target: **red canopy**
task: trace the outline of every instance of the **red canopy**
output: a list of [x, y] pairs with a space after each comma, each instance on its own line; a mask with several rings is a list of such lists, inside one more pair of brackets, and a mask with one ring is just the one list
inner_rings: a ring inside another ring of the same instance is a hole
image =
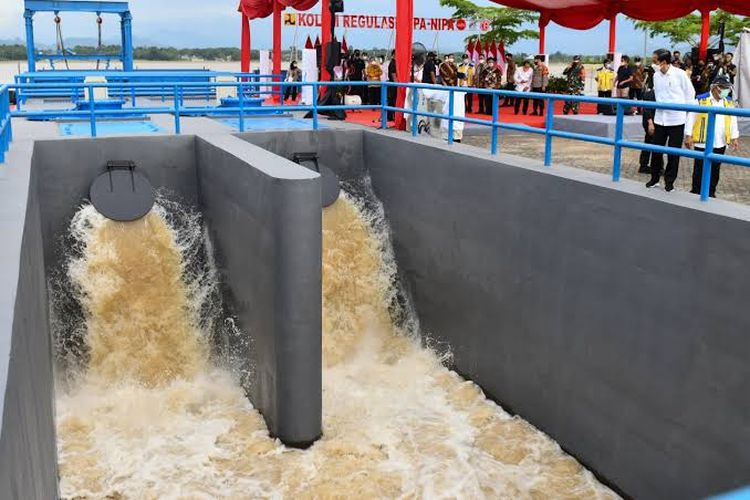
[[537, 11], [550, 20], [564, 27], [583, 30], [592, 28], [604, 20], [621, 13], [636, 19], [648, 21], [660, 21], [673, 19], [685, 16], [695, 11], [709, 11], [719, 9], [736, 14], [750, 16], [750, 1], [745, 0], [583, 0], [491, 0], [496, 3], [515, 8]]

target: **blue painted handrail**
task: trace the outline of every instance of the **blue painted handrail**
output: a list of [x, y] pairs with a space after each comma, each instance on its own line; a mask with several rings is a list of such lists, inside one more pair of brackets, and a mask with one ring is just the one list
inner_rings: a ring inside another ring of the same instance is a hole
[[2, 85], [0, 88], [0, 163], [5, 162], [5, 154], [9, 149], [12, 138], [11, 113], [10, 104], [10, 86], [6, 85]]
[[[74, 117], [90, 116], [92, 136], [96, 133], [96, 120], [98, 114], [130, 116], [148, 114], [170, 114], [175, 116], [175, 133], [181, 133], [181, 116], [204, 115], [213, 116], [237, 113], [241, 132], [245, 127], [244, 115], [251, 112], [245, 102], [245, 92], [264, 93], [261, 89], [272, 88], [275, 95], [283, 95], [285, 87], [312, 87], [313, 103], [309, 105], [287, 105], [263, 106], [264, 112], [286, 112], [295, 111], [312, 112], [312, 129], [319, 129], [319, 116], [322, 111], [371, 109], [380, 111], [380, 125], [384, 130], [388, 126], [387, 115], [391, 112], [448, 120], [448, 144], [454, 143], [456, 121], [491, 127], [491, 154], [498, 154], [498, 131], [504, 130], [545, 135], [544, 165], [552, 166], [552, 146], [554, 138], [564, 138], [613, 146], [612, 180], [617, 183], [620, 179], [621, 153], [623, 148], [675, 155], [702, 160], [704, 164], [700, 200], [707, 201], [709, 197], [709, 184], [712, 161], [750, 167], [750, 159], [724, 154], [715, 154], [709, 143], [703, 152], [634, 142], [623, 138], [624, 110], [635, 105], [644, 108], [706, 113], [709, 117], [707, 136], [713, 139], [717, 114], [750, 118], [750, 110], [738, 108], [719, 108], [694, 105], [666, 104], [649, 101], [638, 101], [577, 95], [567, 95], [470, 88], [471, 94], [492, 95], [494, 112], [490, 120], [456, 116], [453, 112], [454, 92], [467, 92], [466, 88], [413, 83], [377, 82], [380, 87], [381, 105], [321, 105], [317, 103], [321, 87], [345, 87], [368, 86], [372, 82], [362, 81], [314, 82], [282, 82], [279, 75], [259, 75], [250, 73], [206, 72], [212, 76], [234, 75], [235, 82], [197, 81], [169, 81], [151, 82], [145, 81], [94, 83], [69, 82], [25, 83], [18, 77], [16, 83], [3, 86], [0, 103], [0, 149], [10, 141], [10, 116], [31, 118]], [[48, 110], [21, 110], [11, 111], [7, 103], [9, 89], [26, 90], [59, 90], [76, 96], [82, 89], [106, 88], [129, 92], [134, 95], [137, 89], [150, 88], [156, 86], [165, 88], [172, 97], [172, 104], [163, 106], [134, 106], [117, 110]], [[616, 124], [614, 137], [610, 138], [557, 130], [553, 129], [554, 105], [556, 101], [570, 101], [614, 106], [616, 110]], [[516, 97], [546, 100], [547, 108], [544, 128], [501, 122], [497, 111], [500, 97]], [[389, 106], [386, 99], [388, 87], [406, 88], [415, 91], [426, 89], [448, 91], [449, 111], [448, 115], [418, 110], [416, 98], [410, 108]], [[238, 105], [233, 107], [184, 106], [186, 92], [203, 89], [215, 90], [221, 87], [233, 87], [238, 89]], [[154, 71], [147, 74], [132, 72], [141, 77], [206, 76], [201, 72]], [[416, 118], [412, 123], [412, 134], [417, 135], [419, 131]], [[85, 77], [91, 72], [79, 72]], [[128, 73], [112, 72], [120, 76]]]

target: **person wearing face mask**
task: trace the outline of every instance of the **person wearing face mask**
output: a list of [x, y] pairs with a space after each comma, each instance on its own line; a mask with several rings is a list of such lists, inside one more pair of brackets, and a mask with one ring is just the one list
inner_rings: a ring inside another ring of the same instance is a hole
[[[482, 88], [486, 89], [495, 90], [500, 89], [502, 81], [502, 71], [496, 66], [494, 57], [488, 58], [486, 67], [483, 73], [482, 84]], [[493, 99], [491, 94], [482, 94], [480, 97], [480, 114], [491, 115], [493, 114], [492, 105]]]
[[[572, 62], [563, 72], [568, 84], [568, 90], [571, 95], [582, 95], [585, 87], [585, 69], [581, 61], [581, 56], [575, 56]], [[571, 112], [575, 115], [579, 114], [579, 101], [565, 101], [563, 109], [563, 113], [566, 115]]]
[[[474, 66], [468, 54], [465, 54], [461, 63], [458, 67], [458, 85], [467, 89], [467, 90], [474, 86], [474, 81], [475, 77]], [[473, 113], [473, 105], [474, 95], [467, 91], [465, 98], [465, 108], [467, 113]]]
[[[656, 102], [666, 104], [690, 104], [694, 102], [695, 92], [690, 80], [683, 70], [672, 65], [672, 55], [667, 49], [661, 49], [653, 52], [653, 61], [659, 65], [659, 69], [654, 76], [654, 93]], [[654, 124], [653, 144], [661, 146], [667, 145], [674, 148], [680, 148], [683, 142], [687, 114], [683, 111], [656, 109], [653, 120]], [[680, 158], [678, 155], [668, 155], [667, 167], [664, 175], [666, 192], [672, 192], [678, 174]], [[650, 188], [658, 185], [661, 177], [663, 164], [663, 154], [652, 154], [651, 178], [645, 187]]]
[[[514, 60], [513, 54], [507, 53], [506, 56], [506, 81], [505, 90], [515, 90], [515, 73], [517, 68], [516, 64]], [[501, 105], [501, 107], [514, 107], [514, 98], [509, 96], [505, 96]]]
[[[715, 154], [725, 154], [727, 147], [733, 150], [738, 150], [738, 139], [740, 135], [736, 116], [722, 115], [716, 115], [713, 150]], [[710, 106], [724, 108], [733, 108], [734, 104], [729, 97], [731, 93], [731, 81], [727, 75], [718, 75], [711, 84], [709, 92], [697, 96], [695, 103], [701, 106]], [[690, 112], [687, 118], [685, 130], [685, 147], [704, 152], [706, 145], [708, 114]], [[692, 178], [692, 188], [690, 192], [694, 194], [700, 194], [703, 171], [703, 159], [695, 159]], [[709, 197], [715, 197], [720, 175], [721, 162], [712, 162], [709, 192]]]
[[[302, 71], [298, 67], [297, 61], [292, 61], [286, 77], [286, 82], [300, 82], [302, 79]], [[298, 94], [299, 90], [299, 86], [295, 85], [290, 85], [286, 87], [284, 97], [284, 101], [291, 99], [292, 101], [296, 101]]]
[[[643, 99], [646, 77], [645, 69], [642, 62], [642, 58], [639, 55], [634, 58], [634, 65], [631, 86], [631, 98], [635, 100], [642, 101]], [[641, 113], [643, 109], [638, 108], [635, 113]]]
[[[603, 98], [607, 98], [612, 97], [612, 93], [614, 85], [615, 74], [613, 70], [612, 63], [609, 59], [605, 59], [602, 66], [597, 71], [596, 78], [598, 93], [598, 97]], [[597, 103], [597, 114], [612, 115], [612, 105]]]
[[691, 74], [691, 81], [697, 94], [701, 94], [708, 91], [707, 71], [705, 59], [704, 61], [702, 58], [694, 68]]
[[[542, 93], [546, 92], [549, 81], [549, 70], [547, 66], [544, 62], [544, 56], [538, 54], [534, 59], [533, 73], [531, 87], [531, 92], [536, 93]], [[533, 105], [532, 116], [540, 116], [544, 115], [545, 109], [545, 103], [544, 99], [533, 99]]]
[[422, 82], [426, 84], [437, 84], [437, 55], [433, 52], [429, 52], [423, 69], [423, 73]]
[[[487, 70], [487, 64], [484, 56], [480, 56], [477, 65], [475, 69], [475, 73], [474, 86], [479, 89], [483, 88], [484, 75]], [[483, 107], [484, 105], [483, 94], [477, 94], [478, 106], [478, 113], [483, 114]]]
[[442, 85], [450, 87], [454, 87], [458, 85], [458, 67], [455, 63], [455, 59], [453, 54], [448, 54], [439, 69]]
[[[516, 91], [527, 93], [531, 91], [534, 71], [531, 66], [531, 62], [527, 60], [528, 61], [524, 61], [523, 66], [517, 69], [515, 76]], [[528, 111], [529, 100], [528, 97], [518, 97], [515, 99], [514, 112], [515, 116], [519, 114], [519, 110], [523, 107], [523, 114], [526, 115]]]

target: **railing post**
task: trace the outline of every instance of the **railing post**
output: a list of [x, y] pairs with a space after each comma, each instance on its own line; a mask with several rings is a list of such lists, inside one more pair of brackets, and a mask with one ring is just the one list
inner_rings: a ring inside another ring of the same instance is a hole
[[239, 114], [239, 132], [245, 132], [244, 113], [244, 85], [240, 82], [238, 86], [238, 90]]
[[387, 129], [387, 109], [388, 102], [387, 95], [388, 87], [385, 81], [381, 86], [380, 99], [381, 97], [381, 129]]
[[411, 87], [412, 109], [412, 136], [416, 137], [418, 134], [418, 118], [417, 113], [419, 96], [418, 95], [418, 89], [415, 87]]
[[6, 126], [6, 136], [7, 144], [8, 148], [13, 139], [12, 124], [12, 119], [10, 105], [10, 90], [9, 86], [6, 90], [6, 104], [7, 114], [8, 120]]
[[612, 180], [615, 182], [620, 182], [622, 144], [624, 113], [624, 108], [619, 101], [616, 106], [616, 124], [614, 141], [613, 168]]
[[96, 137], [97, 133], [96, 128], [95, 114], [94, 99], [94, 86], [89, 84], [88, 89], [89, 104], [90, 116], [90, 129], [91, 137]]
[[491, 154], [496, 155], [498, 151], [499, 120], [499, 94], [493, 92], [492, 99], [492, 122], [491, 145]]
[[312, 83], [313, 87], [313, 105], [312, 103], [313, 129], [318, 131], [318, 100], [319, 88], [317, 82]]
[[551, 133], [554, 126], [554, 107], [555, 101], [551, 98], [546, 99], [547, 107], [547, 113], [545, 119], [545, 144], [544, 165], [548, 167], [552, 166], [552, 145], [553, 137]]
[[9, 93], [9, 89], [5, 87], [0, 95], [0, 164], [4, 162], [5, 157], [5, 153], [8, 148], [8, 140], [6, 132], [6, 128], [9, 126], [10, 118], [9, 100], [6, 101], [6, 97]]
[[448, 144], [454, 144], [454, 122], [453, 118], [454, 114], [454, 105], [455, 95], [453, 90], [449, 88], [449, 94], [448, 105], [449, 109], [448, 116]]
[[178, 90], [178, 86], [175, 84], [173, 91], [174, 110], [175, 124], [175, 134], [178, 135], [181, 133], [180, 120], [180, 106]]
[[712, 161], [709, 157], [713, 152], [715, 141], [715, 135], [716, 113], [709, 109], [706, 133], [706, 141], [705, 145], [701, 183], [700, 199], [704, 202], [708, 201], [710, 192], [710, 188], [712, 165]]
[[136, 90], [134, 85], [131, 85], [131, 101], [132, 107], [136, 107]]

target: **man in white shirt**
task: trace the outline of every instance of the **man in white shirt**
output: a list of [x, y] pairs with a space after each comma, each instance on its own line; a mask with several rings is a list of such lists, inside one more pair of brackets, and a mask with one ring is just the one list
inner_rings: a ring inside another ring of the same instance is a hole
[[[672, 55], [667, 49], [661, 49], [654, 52], [653, 59], [658, 68], [654, 75], [654, 90], [656, 102], [666, 104], [693, 104], [695, 97], [695, 90], [685, 71], [672, 65]], [[653, 144], [663, 146], [667, 145], [674, 148], [681, 148], [684, 136], [687, 113], [683, 111], [656, 109], [654, 118], [655, 130], [653, 138]], [[674, 189], [674, 183], [677, 177], [680, 159], [679, 155], [668, 155], [667, 167], [664, 173], [665, 189], [668, 193]], [[651, 180], [645, 185], [649, 188], [658, 185], [661, 176], [663, 165], [663, 155], [655, 154], [652, 158], [652, 165]]]
[[[717, 114], [715, 125], [713, 151], [717, 154], [725, 154], [727, 147], [736, 150], [738, 146], [739, 131], [737, 117]], [[732, 86], [728, 76], [723, 74], [716, 77], [712, 83], [709, 92], [698, 96], [693, 104], [725, 108], [733, 108], [734, 104], [729, 98]], [[685, 131], [685, 146], [700, 151], [705, 151], [708, 129], [708, 113], [688, 113]], [[703, 159], [695, 159], [693, 172], [691, 193], [700, 195], [703, 171]], [[709, 197], [715, 197], [720, 174], [721, 162], [712, 162], [709, 191]]]

